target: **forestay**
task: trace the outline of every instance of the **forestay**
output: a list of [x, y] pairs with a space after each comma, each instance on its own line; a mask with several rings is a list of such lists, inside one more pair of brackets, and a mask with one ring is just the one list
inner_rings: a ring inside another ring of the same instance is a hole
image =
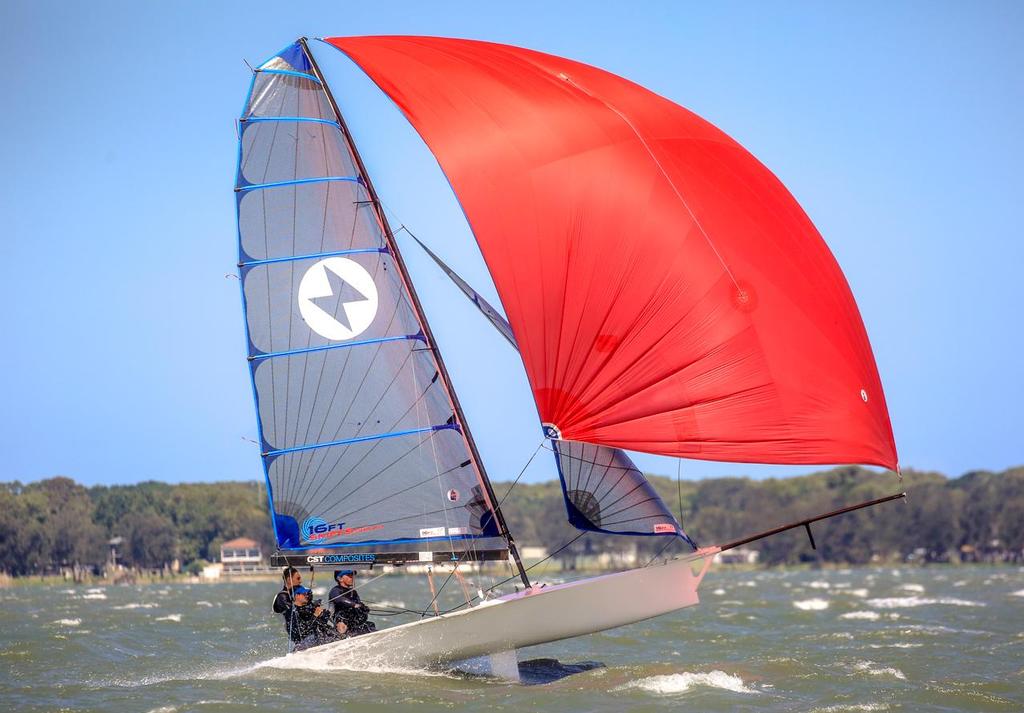
[[443, 549], [467, 556], [507, 552], [507, 542], [500, 537], [484, 474], [475, 459], [414, 296], [340, 120], [302, 45], [295, 43], [256, 68], [241, 120], [236, 190], [239, 237], [239, 257], [249, 362], [256, 399], [261, 446], [277, 542], [282, 549], [349, 548], [370, 551]]

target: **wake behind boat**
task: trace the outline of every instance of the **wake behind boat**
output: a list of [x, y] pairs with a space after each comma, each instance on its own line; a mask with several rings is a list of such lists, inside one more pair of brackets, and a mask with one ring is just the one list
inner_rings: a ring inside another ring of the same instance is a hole
[[367, 37], [325, 40], [355, 61], [398, 106], [434, 152], [466, 214], [497, 288], [507, 319], [432, 253], [432, 257], [521, 355], [544, 430], [556, 460], [569, 522], [581, 531], [683, 540], [693, 554], [635, 570], [545, 587], [532, 585], [501, 510], [395, 238], [340, 110], [304, 38], [257, 66], [239, 125], [236, 185], [240, 273], [250, 369], [279, 565], [314, 567], [450, 564], [462, 582], [464, 564], [489, 560], [509, 561], [524, 589], [501, 597], [469, 596], [461, 609], [305, 651], [301, 656], [342, 657], [361, 652], [426, 665], [496, 654], [629, 624], [699, 603], [697, 589], [715, 553], [769, 534], [870, 505], [902, 494], [798, 521], [733, 543], [700, 550], [623, 449], [723, 461], [807, 464], [853, 462], [896, 468], [896, 451], [879, 375], [853, 296], [831, 253], [795, 200], [763, 165], [723, 133], [692, 113], [620, 77], [561, 58], [503, 45], [441, 38]]

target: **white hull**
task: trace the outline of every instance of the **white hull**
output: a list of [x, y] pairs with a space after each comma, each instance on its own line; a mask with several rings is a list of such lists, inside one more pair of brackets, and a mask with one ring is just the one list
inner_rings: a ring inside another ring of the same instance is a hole
[[[471, 608], [406, 624], [292, 655], [343, 667], [371, 665], [392, 666], [435, 666], [592, 633], [644, 620], [699, 603], [697, 589], [715, 552], [703, 553], [661, 564], [557, 585], [538, 587], [488, 601]], [[698, 574], [693, 571], [694, 563], [702, 565]]]

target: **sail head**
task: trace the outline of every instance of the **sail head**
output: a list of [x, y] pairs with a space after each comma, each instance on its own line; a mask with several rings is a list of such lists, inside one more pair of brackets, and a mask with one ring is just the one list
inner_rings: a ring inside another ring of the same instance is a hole
[[375, 206], [351, 144], [302, 44], [295, 43], [257, 67], [241, 118], [236, 186], [239, 256], [248, 358], [255, 396], [261, 448], [277, 542], [281, 548], [405, 552], [448, 551], [461, 558], [506, 554], [482, 468], [475, 460], [422, 316], [401, 268], [399, 255]]

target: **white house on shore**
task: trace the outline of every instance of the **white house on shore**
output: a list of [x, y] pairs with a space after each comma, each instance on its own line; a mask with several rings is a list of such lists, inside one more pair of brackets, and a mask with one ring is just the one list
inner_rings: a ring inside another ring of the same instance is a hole
[[264, 563], [259, 543], [251, 539], [242, 537], [227, 541], [222, 545], [220, 549], [222, 569], [223, 574], [238, 574], [252, 572], [265, 571], [266, 567]]

